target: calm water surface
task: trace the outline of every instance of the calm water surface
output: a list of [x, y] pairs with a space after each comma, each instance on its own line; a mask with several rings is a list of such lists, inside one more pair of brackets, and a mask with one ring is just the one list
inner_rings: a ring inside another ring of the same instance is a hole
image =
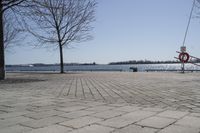
[[[170, 69], [180, 70], [181, 65], [179, 64], [138, 64], [136, 65], [77, 65], [71, 66], [67, 65], [64, 67], [65, 71], [131, 71], [130, 68], [131, 67], [137, 67], [140, 72], [144, 71], [148, 69], [159, 69], [172, 70]], [[6, 67], [6, 70], [9, 71], [59, 71], [60, 67], [61, 66], [57, 66], [54, 65], [50, 66], [29, 66], [11, 67]], [[186, 64], [185, 66], [186, 70], [200, 70], [200, 67], [192, 65], [193, 64]]]

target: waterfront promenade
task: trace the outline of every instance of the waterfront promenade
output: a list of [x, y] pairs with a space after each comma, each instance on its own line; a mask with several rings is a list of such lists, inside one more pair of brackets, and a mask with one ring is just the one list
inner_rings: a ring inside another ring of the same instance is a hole
[[188, 73], [184, 74], [178, 73], [142, 73], [120, 72], [78, 72], [76, 73], [57, 74], [53, 73], [46, 74], [36, 73], [8, 73], [6, 81], [0, 81], [0, 133], [86, 133], [200, 133], [200, 73]]

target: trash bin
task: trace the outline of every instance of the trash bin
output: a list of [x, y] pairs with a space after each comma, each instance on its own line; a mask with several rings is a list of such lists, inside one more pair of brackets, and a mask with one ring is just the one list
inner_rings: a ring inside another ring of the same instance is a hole
[[137, 72], [138, 70], [138, 68], [136, 67], [130, 67], [130, 68], [133, 72]]

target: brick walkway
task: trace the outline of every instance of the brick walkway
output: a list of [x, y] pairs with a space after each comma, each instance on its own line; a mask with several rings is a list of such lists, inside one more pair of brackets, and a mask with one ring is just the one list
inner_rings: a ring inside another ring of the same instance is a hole
[[57, 74], [8, 74], [8, 79], [5, 81], [0, 81], [0, 133], [64, 133], [68, 132], [73, 133], [126, 133], [179, 133], [200, 133], [200, 73], [189, 73], [184, 75], [177, 73], [105, 73], [101, 72], [101, 73], [70, 73], [61, 75]]

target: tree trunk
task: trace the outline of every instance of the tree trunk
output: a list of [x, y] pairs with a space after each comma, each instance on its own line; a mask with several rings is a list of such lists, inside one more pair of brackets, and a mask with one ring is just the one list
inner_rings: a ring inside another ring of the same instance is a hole
[[4, 41], [3, 26], [3, 14], [2, 10], [3, 8], [1, 2], [2, 4], [2, 0], [0, 0], [0, 80], [4, 80], [5, 78], [5, 67], [4, 52]]
[[60, 55], [60, 73], [64, 73], [64, 69], [63, 56], [63, 49], [61, 43], [59, 43]]

